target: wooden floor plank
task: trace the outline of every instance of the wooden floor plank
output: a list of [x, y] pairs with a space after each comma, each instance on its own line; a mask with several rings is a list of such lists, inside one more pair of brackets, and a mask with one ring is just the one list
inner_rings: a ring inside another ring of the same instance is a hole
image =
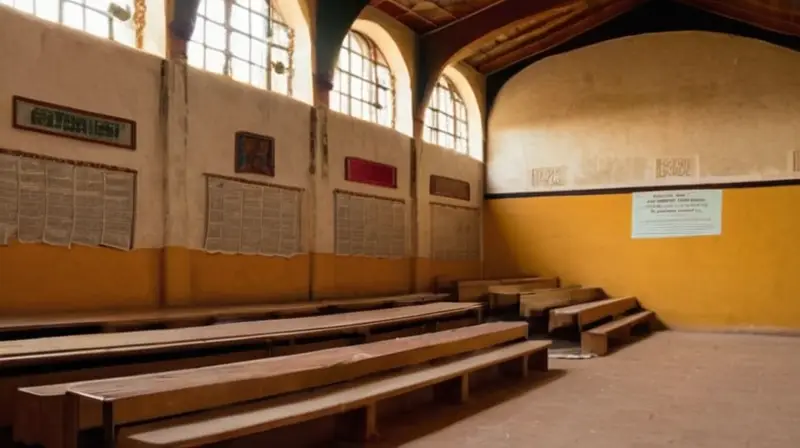
[[365, 380], [355, 384], [348, 384], [305, 394], [299, 394], [282, 399], [247, 405], [123, 429], [120, 433], [119, 448], [194, 447], [259, 433], [275, 428], [330, 415], [338, 414], [369, 405], [383, 399], [426, 387], [513, 359], [546, 349], [551, 341], [526, 341], [435, 366], [426, 366], [407, 372], [403, 372], [376, 379]]

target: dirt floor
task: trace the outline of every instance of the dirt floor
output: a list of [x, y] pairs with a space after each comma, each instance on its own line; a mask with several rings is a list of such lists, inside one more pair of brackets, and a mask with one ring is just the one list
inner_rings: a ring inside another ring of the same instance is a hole
[[550, 360], [551, 372], [514, 385], [475, 394], [469, 404], [460, 408], [436, 407], [380, 426], [382, 434], [380, 447], [443, 447], [622, 448], [677, 447], [686, 448], [800, 448], [800, 338], [761, 336], [662, 332], [624, 348], [606, 357], [587, 360]]

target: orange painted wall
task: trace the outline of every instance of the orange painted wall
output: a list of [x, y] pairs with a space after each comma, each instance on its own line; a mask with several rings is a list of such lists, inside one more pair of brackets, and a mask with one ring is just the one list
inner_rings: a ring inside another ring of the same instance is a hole
[[485, 267], [487, 276], [533, 271], [548, 275], [560, 275], [564, 281], [601, 286], [614, 295], [636, 295], [645, 307], [653, 310], [666, 324], [683, 328], [713, 329], [720, 328], [799, 329], [800, 321], [800, 186], [733, 189], [723, 192], [722, 235], [714, 237], [651, 239], [631, 239], [631, 194], [622, 194], [489, 200], [485, 210]]
[[0, 315], [9, 312], [78, 311], [104, 309], [124, 309], [153, 307], [158, 304], [160, 289], [160, 249], [144, 249], [126, 252], [111, 249], [74, 246], [70, 249], [39, 244], [21, 244], [12, 242], [10, 246], [0, 248]]

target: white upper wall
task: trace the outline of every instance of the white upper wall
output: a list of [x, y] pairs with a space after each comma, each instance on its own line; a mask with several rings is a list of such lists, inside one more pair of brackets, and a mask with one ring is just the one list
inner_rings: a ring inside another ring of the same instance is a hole
[[[500, 193], [668, 184], [688, 184], [796, 178], [800, 173], [792, 172], [793, 152], [800, 151], [800, 53], [757, 40], [730, 35], [694, 31], [639, 35], [605, 42], [541, 60], [519, 73], [505, 85], [496, 101], [489, 123], [487, 170], [488, 193]], [[668, 165], [679, 166], [678, 170], [662, 169]], [[534, 169], [538, 175], [534, 186]]]

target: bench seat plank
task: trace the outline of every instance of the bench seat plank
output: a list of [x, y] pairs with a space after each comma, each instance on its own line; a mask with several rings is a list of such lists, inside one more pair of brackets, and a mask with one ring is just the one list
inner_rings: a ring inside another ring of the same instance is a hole
[[594, 287], [570, 287], [520, 294], [519, 299], [520, 316], [526, 318], [534, 317], [554, 308], [565, 307], [607, 298], [606, 294], [602, 288]]
[[449, 296], [445, 294], [425, 293], [394, 296], [287, 303], [279, 303], [264, 305], [246, 305], [218, 307], [175, 308], [146, 311], [130, 311], [99, 313], [44, 315], [8, 318], [0, 318], [0, 333], [11, 332], [37, 331], [48, 329], [91, 327], [132, 327], [152, 324], [185, 321], [237, 319], [292, 316], [296, 317], [317, 314], [332, 310], [362, 310], [394, 306], [420, 304], [445, 300]]
[[122, 429], [118, 439], [118, 448], [147, 448], [156, 447], [189, 448], [259, 433], [282, 426], [345, 412], [367, 406], [381, 400], [440, 383], [491, 366], [545, 350], [550, 346], [550, 341], [526, 341], [434, 366], [428, 366], [375, 379], [364, 380], [354, 384], [349, 384], [269, 401], [213, 411], [199, 415], [184, 417]]
[[577, 325], [579, 329], [586, 325], [596, 322], [610, 316], [615, 317], [638, 307], [638, 300], [634, 297], [625, 297], [621, 298], [613, 298], [591, 302], [578, 304], [562, 308], [557, 308], [550, 311], [548, 326], [550, 331], [559, 328], [572, 325]]
[[496, 279], [476, 280], [460, 280], [456, 282], [456, 287], [458, 300], [462, 302], [480, 302], [486, 300], [489, 286], [534, 282], [540, 280], [540, 277], [521, 277], [517, 278]]
[[411, 322], [445, 316], [455, 316], [476, 310], [474, 304], [444, 303], [432, 303], [421, 305], [329, 315], [235, 323], [200, 327], [118, 333], [66, 336], [0, 342], [0, 369], [13, 365], [33, 364], [41, 357], [55, 359], [59, 354], [73, 352], [85, 352], [87, 356], [95, 355], [106, 356], [115, 350], [132, 350], [136, 352], [155, 352], [162, 348], [183, 349], [240, 342], [247, 339], [256, 340], [283, 338], [317, 336], [363, 327]]
[[607, 323], [592, 329], [582, 332], [581, 337], [581, 348], [583, 353], [592, 354], [602, 356], [608, 353], [609, 347], [609, 339], [619, 337], [628, 337], [632, 328], [637, 325], [647, 322], [653, 319], [655, 315], [652, 311], [645, 310]]
[[[497, 322], [403, 338], [281, 357], [187, 370], [183, 370], [65, 385], [61, 393], [79, 397], [79, 430], [100, 426], [97, 416], [101, 406], [110, 406], [114, 416], [114, 425], [142, 421], [235, 404], [285, 393], [347, 381], [384, 371], [414, 365], [526, 339], [528, 328], [525, 322]], [[53, 388], [43, 388], [53, 393]]]

